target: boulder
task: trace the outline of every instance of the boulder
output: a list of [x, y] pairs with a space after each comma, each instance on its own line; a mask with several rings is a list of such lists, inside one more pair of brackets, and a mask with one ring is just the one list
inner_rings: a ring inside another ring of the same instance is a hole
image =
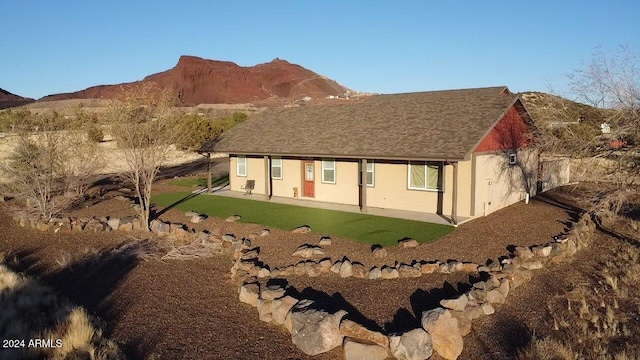
[[270, 234], [270, 230], [267, 228], [263, 228], [260, 233], [260, 237], [264, 237]]
[[374, 280], [381, 278], [381, 269], [377, 267], [373, 266], [369, 271], [367, 277], [367, 279]]
[[187, 211], [186, 213], [185, 211], [185, 216], [190, 218], [196, 216], [201, 215], [197, 212], [193, 211]]
[[368, 272], [364, 265], [360, 263], [353, 263], [352, 266], [352, 276], [356, 278], [360, 278], [363, 279], [367, 277], [368, 273]]
[[[170, 224], [157, 219], [156, 219], [152, 221], [151, 220], [150, 227], [151, 231], [161, 236], [165, 236], [170, 234], [171, 230], [171, 228]], [[118, 230], [123, 225], [122, 220], [125, 220], [123, 219], [119, 220], [119, 225]]]
[[356, 339], [360, 342], [367, 343], [373, 343], [382, 346], [386, 348], [390, 345], [387, 336], [383, 335], [382, 333], [370, 330], [359, 324], [351, 320], [347, 319], [343, 319], [340, 324], [339, 329], [342, 335], [349, 338]]
[[225, 220], [225, 222], [235, 222], [242, 218], [241, 217], [240, 215], [234, 215], [227, 217]]
[[222, 240], [229, 243], [232, 243], [237, 240], [236, 239], [235, 235], [231, 234], [225, 234], [221, 236]]
[[344, 260], [346, 261], [343, 261], [340, 267], [339, 274], [342, 278], [350, 277], [353, 275], [353, 271], [351, 262], [348, 260]]
[[419, 328], [397, 335], [389, 335], [390, 350], [392, 354], [396, 359], [403, 360], [424, 360], [429, 358], [432, 354], [433, 350], [430, 336], [426, 331], [421, 328]]
[[534, 254], [529, 247], [516, 247], [514, 254], [519, 258], [524, 261], [528, 260], [534, 257]]
[[301, 234], [307, 233], [311, 232], [311, 228], [307, 225], [302, 225], [292, 230], [292, 233]]
[[326, 236], [322, 236], [320, 239], [319, 244], [321, 246], [329, 246], [332, 244], [332, 240], [330, 237]]
[[412, 239], [403, 239], [398, 241], [398, 246], [404, 248], [414, 248], [418, 246], [418, 242], [416, 240]]
[[431, 262], [433, 263], [425, 263], [421, 264], [421, 270], [422, 274], [430, 274], [440, 269], [440, 264], [436, 262], [435, 263]]
[[250, 305], [256, 307], [260, 291], [260, 287], [259, 283], [244, 283], [240, 288], [239, 301]]
[[259, 320], [265, 322], [271, 322], [273, 321], [272, 312], [272, 304], [273, 300], [258, 299], [256, 308], [257, 308], [259, 316]]
[[522, 263], [522, 267], [528, 270], [536, 270], [541, 269], [543, 268], [543, 264], [540, 261], [536, 260], [534, 261], [529, 261]]
[[271, 276], [271, 272], [268, 268], [264, 267], [263, 267], [258, 270], [257, 275], [258, 278], [267, 278]]
[[440, 301], [440, 305], [444, 307], [445, 308], [452, 310], [463, 311], [469, 302], [466, 294], [463, 294], [457, 298], [453, 299], [445, 299]]
[[272, 301], [272, 316], [273, 322], [279, 325], [283, 325], [291, 309], [291, 308], [299, 301], [291, 296], [286, 296]]
[[444, 359], [452, 360], [457, 359], [463, 349], [463, 339], [459, 332], [458, 323], [457, 319], [451, 315], [449, 310], [442, 308], [435, 308], [435, 309], [423, 312], [421, 322], [423, 328], [427, 331], [431, 338], [433, 349], [436, 352]]
[[374, 247], [372, 251], [374, 258], [379, 259], [384, 259], [384, 258], [388, 257], [388, 253], [386, 249], [382, 247]]
[[379, 345], [373, 344], [369, 344], [361, 343], [357, 341], [347, 338], [346, 337], [343, 344], [344, 356], [344, 360], [385, 360], [388, 356], [388, 349]]
[[484, 310], [482, 307], [475, 305], [471, 305], [473, 306], [468, 306], [464, 309], [464, 313], [469, 320], [473, 320], [479, 318], [483, 315], [485, 315]]
[[478, 272], [478, 265], [473, 263], [462, 263], [462, 264], [459, 271], [462, 272], [469, 273], [473, 273]]
[[451, 316], [455, 318], [457, 320], [458, 324], [458, 329], [460, 336], [464, 337], [464, 336], [468, 335], [471, 331], [471, 320], [469, 319], [464, 311], [451, 311]]
[[488, 302], [482, 303], [480, 306], [484, 315], [490, 315], [494, 313], [495, 313], [495, 308]]
[[331, 266], [330, 271], [334, 273], [339, 274], [341, 269], [342, 261], [338, 260]]
[[264, 288], [263, 288], [261, 292], [260, 293], [260, 298], [266, 300], [272, 300], [280, 298], [284, 296], [286, 292], [286, 290], [282, 287], [278, 285], [270, 285]]
[[343, 338], [344, 336], [340, 333], [339, 326], [342, 319], [347, 313], [343, 309], [331, 315], [325, 311], [311, 308], [312, 307], [303, 305], [302, 309], [297, 305], [293, 307], [290, 315], [291, 323], [291, 332], [292, 342], [304, 353], [311, 356], [320, 354], [331, 350], [342, 345]]
[[202, 215], [195, 215], [191, 217], [190, 220], [191, 223], [200, 223], [206, 219], [206, 216]]
[[422, 274], [421, 269], [407, 264], [401, 264], [398, 268], [398, 274], [400, 278], [411, 278], [420, 277]]
[[333, 264], [330, 258], [323, 258], [325, 259], [321, 259], [318, 263], [319, 267], [321, 273], [325, 273], [329, 272]]
[[[109, 218], [107, 221], [107, 225], [113, 229], [115, 230], [118, 229], [120, 222], [120, 218]], [[153, 231], [155, 232], [152, 228], [151, 231]], [[152, 223], [153, 225], [153, 220]]]
[[552, 248], [551, 246], [545, 245], [541, 245], [537, 246], [534, 246], [532, 250], [535, 255], [539, 257], [546, 257], [550, 256]]
[[397, 269], [392, 267], [386, 266], [381, 269], [381, 278], [384, 279], [394, 279], [399, 277], [399, 273]]
[[324, 255], [324, 251], [321, 247], [313, 245], [305, 244], [303, 244], [298, 247], [291, 256], [296, 256], [301, 257], [307, 259], [317, 255], [320, 256]]
[[497, 289], [492, 289], [486, 293], [486, 301], [492, 304], [503, 304], [505, 301], [505, 296]]

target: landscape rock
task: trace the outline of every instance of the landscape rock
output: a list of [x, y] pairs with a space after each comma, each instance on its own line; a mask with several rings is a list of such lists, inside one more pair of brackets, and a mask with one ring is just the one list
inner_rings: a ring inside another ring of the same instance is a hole
[[231, 243], [236, 241], [236, 239], [235, 235], [231, 234], [225, 234], [221, 237], [223, 241]]
[[470, 319], [469, 319], [464, 311], [451, 311], [451, 315], [457, 320], [458, 324], [458, 329], [460, 336], [464, 337], [470, 333], [472, 324]]
[[360, 263], [353, 263], [352, 266], [352, 276], [355, 278], [361, 278], [363, 279], [367, 277], [368, 273], [368, 272], [364, 265]]
[[304, 353], [311, 356], [320, 354], [331, 350], [342, 345], [343, 337], [339, 329], [340, 322], [347, 313], [343, 309], [331, 315], [325, 311], [307, 307], [301, 308], [294, 306], [290, 314], [291, 324], [291, 332], [292, 342]]
[[240, 302], [248, 304], [256, 308], [260, 291], [260, 287], [259, 283], [245, 283], [240, 287], [240, 291], [239, 298]]
[[270, 234], [270, 230], [267, 228], [263, 228], [260, 233], [260, 237], [264, 237], [269, 235]]
[[414, 248], [418, 246], [418, 242], [416, 240], [412, 239], [403, 239], [398, 241], [398, 246], [404, 248]]
[[441, 305], [445, 308], [452, 310], [463, 311], [469, 302], [466, 294], [463, 294], [457, 298], [453, 299], [444, 299], [440, 301], [440, 305]]
[[344, 356], [344, 360], [385, 360], [388, 356], [388, 352], [387, 348], [379, 345], [373, 344], [366, 344], [347, 338], [346, 337], [343, 344]]
[[311, 228], [307, 225], [302, 225], [292, 230], [292, 233], [301, 234], [307, 233], [311, 232]]
[[435, 309], [423, 312], [421, 322], [423, 327], [430, 336], [433, 350], [445, 359], [452, 360], [457, 359], [463, 349], [463, 339], [459, 332], [457, 319], [451, 315], [449, 310], [442, 308]]
[[241, 219], [241, 216], [239, 215], [234, 215], [227, 217], [225, 220], [225, 222], [235, 222], [240, 219]]
[[538, 260], [534, 261], [524, 262], [522, 265], [522, 267], [528, 270], [536, 270], [541, 269], [543, 268], [543, 264], [539, 261]]
[[260, 298], [266, 300], [272, 300], [280, 298], [284, 296], [286, 292], [286, 290], [282, 287], [278, 285], [270, 285], [264, 288], [263, 288], [261, 292], [260, 293]]
[[424, 263], [422, 264], [421, 265], [421, 270], [422, 274], [430, 274], [434, 272], [440, 268], [440, 264], [438, 263]]
[[[107, 225], [113, 229], [115, 230], [118, 229], [120, 222], [120, 218], [109, 218], [107, 221]], [[155, 232], [152, 227], [151, 231], [153, 231]], [[153, 227], [153, 220], [151, 223]]]
[[522, 259], [524, 261], [528, 260], [534, 257], [534, 254], [529, 247], [516, 247], [514, 254], [518, 257]]
[[292, 255], [293, 256], [297, 256], [302, 257], [306, 259], [311, 258], [314, 256], [321, 256], [325, 254], [323, 249], [321, 247], [313, 245], [305, 244], [303, 244], [298, 247]]
[[389, 341], [388, 337], [379, 332], [374, 331], [370, 330], [359, 324], [351, 320], [347, 319], [343, 319], [340, 324], [339, 329], [342, 335], [349, 338], [356, 339], [360, 342], [364, 342], [373, 343], [382, 346], [386, 349], [389, 345]]
[[[156, 219], [152, 221], [151, 220], [150, 227], [151, 231], [161, 236], [164, 236], [170, 234], [171, 228], [170, 229], [170, 224], [157, 219]], [[118, 230], [122, 224], [122, 220], [124, 220], [125, 219], [121, 219], [119, 222]]]
[[551, 246], [539, 245], [541, 246], [537, 246], [533, 247], [533, 250], [532, 250], [535, 255], [539, 257], [546, 257], [550, 256], [552, 248]]
[[433, 350], [430, 336], [426, 331], [421, 328], [418, 328], [399, 335], [389, 335], [390, 350], [392, 354], [396, 359], [403, 360], [424, 360], [429, 358], [432, 354]]
[[319, 267], [321, 273], [325, 273], [329, 272], [333, 264], [330, 258], [323, 258], [325, 259], [321, 259], [318, 263]]
[[482, 310], [484, 315], [490, 315], [494, 313], [495, 313], [495, 308], [489, 302], [485, 302], [480, 306]]
[[326, 236], [322, 236], [320, 239], [319, 244], [321, 246], [329, 246], [332, 244], [332, 240], [330, 237]]
[[374, 247], [372, 251], [374, 258], [379, 259], [383, 259], [387, 257], [388, 257], [388, 253], [386, 249], [382, 247]]
[[370, 269], [367, 276], [367, 279], [374, 280], [381, 278], [381, 269], [377, 267], [374, 267]]
[[353, 270], [351, 262], [348, 260], [344, 260], [346, 261], [343, 261], [340, 267], [339, 274], [341, 278], [351, 277], [353, 274]]
[[189, 218], [193, 218], [192, 217], [200, 215], [198, 212], [192, 211], [187, 211], [186, 213], [185, 211], [185, 216]]
[[339, 274], [341, 269], [342, 261], [338, 260], [331, 266], [330, 271], [334, 273]]
[[299, 301], [291, 296], [286, 296], [272, 301], [272, 316], [273, 322], [279, 325], [283, 325], [291, 309], [291, 308]]
[[206, 219], [206, 216], [202, 215], [195, 215], [191, 217], [190, 220], [191, 223], [200, 223]]
[[461, 272], [470, 273], [474, 273], [478, 271], [478, 265], [473, 263], [462, 263], [462, 264], [459, 271]]
[[384, 279], [394, 279], [399, 277], [399, 274], [397, 269], [392, 267], [386, 266], [381, 269], [381, 278]]
[[486, 301], [487, 301], [492, 304], [503, 304], [505, 301], [505, 297], [498, 289], [494, 289], [489, 291], [486, 293]]
[[266, 278], [270, 277], [271, 273], [271, 272], [268, 268], [264, 267], [258, 270], [257, 275], [258, 278]]
[[272, 304], [273, 300], [259, 299], [257, 301], [257, 305], [256, 307], [258, 311], [259, 316], [259, 320], [265, 322], [271, 322], [273, 321], [272, 310]]
[[411, 278], [420, 277], [422, 274], [421, 269], [418, 268], [407, 264], [401, 264], [398, 268], [398, 274], [400, 278]]

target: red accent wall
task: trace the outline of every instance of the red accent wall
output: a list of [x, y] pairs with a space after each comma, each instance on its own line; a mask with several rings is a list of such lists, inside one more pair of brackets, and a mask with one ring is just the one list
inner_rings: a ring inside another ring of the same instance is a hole
[[474, 151], [474, 153], [499, 150], [514, 149], [522, 147], [531, 141], [530, 132], [522, 117], [519, 113], [515, 106], [511, 106], [502, 118], [485, 138], [479, 144]]

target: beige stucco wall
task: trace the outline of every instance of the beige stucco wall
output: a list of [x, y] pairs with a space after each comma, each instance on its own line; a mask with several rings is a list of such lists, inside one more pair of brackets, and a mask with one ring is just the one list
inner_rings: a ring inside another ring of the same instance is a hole
[[[302, 159], [283, 158], [283, 179], [272, 179], [272, 196], [293, 198], [293, 188], [298, 187], [298, 196], [302, 199], [354, 205], [359, 205], [359, 195], [358, 176], [359, 166], [357, 160], [336, 160], [336, 184], [322, 183], [322, 159], [313, 160], [315, 168], [315, 196], [311, 198], [302, 197]], [[408, 189], [408, 166], [406, 162], [390, 162], [374, 161], [374, 187], [367, 187], [367, 206], [373, 207], [423, 212], [436, 213], [438, 204], [438, 192]], [[264, 157], [247, 157], [247, 177], [236, 176], [236, 156], [230, 155], [230, 178], [231, 190], [242, 191], [241, 187], [250, 179], [256, 182], [254, 193], [265, 194]], [[467, 217], [471, 215], [472, 177], [472, 161], [463, 161], [458, 164], [458, 203], [457, 210], [458, 216]], [[453, 165], [445, 165], [443, 169], [444, 184], [442, 193], [443, 201], [443, 215], [452, 215]], [[487, 166], [484, 162], [480, 167]]]
[[475, 185], [476, 189], [475, 208], [475, 215], [481, 215], [491, 213], [521, 200], [525, 199], [527, 191], [524, 181], [529, 181], [529, 189], [531, 196], [535, 195], [535, 186], [537, 166], [537, 154], [531, 150], [520, 150], [518, 153], [518, 159], [522, 166], [509, 166], [506, 157], [500, 154], [487, 153], [483, 154], [474, 154], [476, 165], [476, 174]]
[[264, 157], [251, 157], [247, 156], [247, 176], [237, 176], [237, 156], [229, 156], [230, 161], [229, 176], [231, 190], [238, 191], [244, 191], [241, 187], [245, 185], [247, 180], [255, 180], [255, 185], [253, 193], [260, 194], [265, 194]]

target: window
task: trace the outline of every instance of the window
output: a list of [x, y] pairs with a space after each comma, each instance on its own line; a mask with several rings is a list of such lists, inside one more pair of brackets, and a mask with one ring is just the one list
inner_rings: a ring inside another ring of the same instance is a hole
[[237, 161], [236, 172], [237, 176], [247, 176], [247, 165], [246, 156], [239, 156], [237, 157]]
[[516, 165], [517, 161], [517, 153], [515, 152], [511, 152], [508, 154], [509, 158], [509, 165]]
[[409, 162], [408, 169], [408, 188], [416, 190], [441, 190], [440, 183], [440, 164], [436, 162]]
[[322, 183], [328, 183], [335, 184], [336, 180], [335, 159], [322, 159]]
[[374, 187], [374, 165], [373, 160], [367, 162], [366, 171], [366, 185], [370, 187]]
[[272, 158], [271, 161], [271, 175], [272, 179], [282, 179], [282, 158]]

